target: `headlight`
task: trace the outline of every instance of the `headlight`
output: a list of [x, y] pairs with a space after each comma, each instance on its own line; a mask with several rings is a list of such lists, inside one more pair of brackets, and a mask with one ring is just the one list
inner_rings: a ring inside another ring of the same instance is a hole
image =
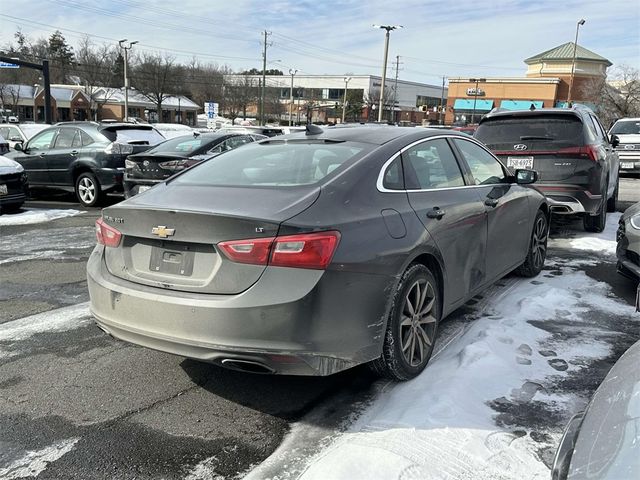
[[640, 214], [636, 214], [636, 215], [631, 216], [629, 220], [631, 225], [634, 229], [640, 230]]

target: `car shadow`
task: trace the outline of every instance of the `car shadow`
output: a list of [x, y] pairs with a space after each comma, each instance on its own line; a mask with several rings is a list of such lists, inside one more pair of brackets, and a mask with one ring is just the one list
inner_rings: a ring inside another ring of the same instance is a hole
[[212, 394], [246, 407], [290, 421], [298, 420], [316, 406], [337, 396], [359, 400], [368, 396], [373, 391], [373, 384], [379, 379], [364, 364], [333, 375], [320, 377], [310, 376], [292, 376], [250, 373], [227, 369], [213, 364], [186, 359], [180, 365], [194, 383]]

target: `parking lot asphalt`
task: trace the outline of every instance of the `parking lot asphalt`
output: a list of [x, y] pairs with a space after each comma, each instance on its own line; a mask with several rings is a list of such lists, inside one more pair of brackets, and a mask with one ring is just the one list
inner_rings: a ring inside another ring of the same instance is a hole
[[[77, 209], [82, 214], [31, 225], [0, 226], [0, 478], [181, 478], [231, 478], [248, 472], [276, 450], [296, 422], [306, 422], [316, 434], [305, 437], [310, 455], [328, 433], [338, 431], [376, 396], [381, 385], [362, 367], [329, 377], [317, 378], [259, 376], [231, 371], [131, 345], [110, 338], [93, 324], [88, 309], [84, 266], [94, 244], [94, 224], [100, 209], [83, 209], [65, 197], [54, 201], [39, 200], [27, 203], [29, 209]], [[617, 325], [618, 334], [611, 336], [612, 349], [609, 354], [590, 365], [591, 374], [567, 378], [558, 388], [574, 391], [586, 400], [637, 332]], [[610, 262], [597, 261], [579, 267], [590, 277], [611, 287], [613, 294], [632, 305], [636, 287], [616, 273]], [[496, 296], [489, 293], [455, 313], [444, 324], [439, 340], [441, 349], [470, 326], [470, 320]], [[503, 424], [515, 430], [536, 421], [544, 412], [497, 403], [493, 407]], [[640, 199], [640, 179], [622, 179], [620, 210]], [[554, 221], [554, 238], [571, 240], [579, 230], [573, 222]], [[560, 248], [549, 252], [564, 263], [584, 258], [588, 253]], [[554, 446], [548, 438], [541, 441], [540, 456], [548, 463]], [[557, 432], [564, 420], [548, 414]], [[543, 275], [558, 275], [558, 266], [549, 268]], [[560, 330], [550, 333], [562, 337]]]

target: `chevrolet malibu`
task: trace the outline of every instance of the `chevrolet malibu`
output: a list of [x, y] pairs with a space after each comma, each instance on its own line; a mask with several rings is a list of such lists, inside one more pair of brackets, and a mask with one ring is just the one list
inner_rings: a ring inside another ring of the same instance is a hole
[[545, 263], [549, 210], [543, 195], [528, 185], [538, 178], [533, 170], [517, 170], [513, 174], [479, 142], [464, 134], [448, 131], [381, 126], [348, 126], [323, 129], [311, 125], [304, 134], [276, 137], [233, 150], [180, 173], [148, 191], [105, 209], [95, 225], [98, 243], [87, 264], [91, 311], [100, 327], [114, 337], [140, 345], [244, 371], [304, 375], [327, 375], [366, 362], [379, 374], [403, 381], [418, 375], [428, 364], [440, 320], [492, 283], [513, 270], [524, 276], [537, 276]]

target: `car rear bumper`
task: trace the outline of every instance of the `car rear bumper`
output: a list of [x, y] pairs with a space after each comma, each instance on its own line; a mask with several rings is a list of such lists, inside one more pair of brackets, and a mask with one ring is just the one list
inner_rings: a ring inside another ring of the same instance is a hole
[[123, 182], [125, 195], [126, 198], [137, 195], [139, 193], [149, 188], [165, 181], [160, 179], [156, 180], [146, 179], [131, 178], [125, 173]]
[[373, 359], [380, 355], [386, 324], [386, 298], [382, 293], [392, 290], [387, 285], [395, 279], [380, 275], [268, 267], [259, 281], [247, 290], [236, 295], [193, 294], [135, 284], [115, 277], [109, 273], [102, 259], [103, 247], [97, 246], [87, 264], [88, 285], [91, 301], [91, 311], [100, 327], [116, 338], [147, 347], [232, 368], [269, 373], [301, 375], [328, 375]]
[[535, 187], [545, 195], [551, 209], [554, 214], [577, 214], [582, 213], [595, 214], [604, 200], [602, 195], [597, 194], [593, 194], [583, 186], [577, 185], [547, 184], [535, 184]]
[[100, 168], [95, 171], [98, 180], [102, 191], [107, 192], [122, 191], [123, 185], [124, 168]]

